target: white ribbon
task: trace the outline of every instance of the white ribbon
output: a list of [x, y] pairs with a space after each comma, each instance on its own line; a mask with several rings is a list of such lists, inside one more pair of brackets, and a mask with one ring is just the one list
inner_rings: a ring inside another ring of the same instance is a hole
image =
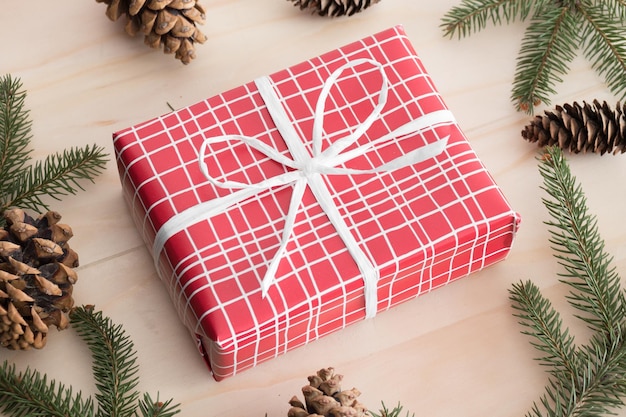
[[[377, 139], [344, 152], [360, 138], [380, 116], [381, 112], [387, 101], [388, 81], [381, 63], [367, 59], [357, 59], [342, 66], [332, 73], [323, 86], [316, 105], [312, 135], [312, 156], [303, 143], [307, 140], [300, 138], [288, 117], [268, 77], [258, 78], [255, 83], [276, 126], [287, 146], [292, 158], [282, 155], [279, 151], [255, 138], [241, 135], [227, 135], [207, 138], [201, 146], [198, 160], [200, 169], [209, 182], [219, 187], [238, 190], [230, 194], [193, 206], [174, 216], [165, 223], [157, 233], [153, 247], [153, 256], [157, 263], [164, 246], [170, 237], [201, 221], [223, 212], [232, 206], [265, 190], [289, 184], [293, 184], [293, 191], [279, 247], [269, 265], [261, 285], [263, 298], [267, 295], [269, 289], [274, 282], [277, 269], [292, 235], [296, 216], [300, 208], [303, 195], [308, 186], [344, 243], [361, 272], [364, 282], [366, 318], [375, 316], [377, 309], [377, 283], [380, 273], [356, 241], [336, 206], [322, 175], [349, 175], [385, 172], [409, 166], [436, 156], [445, 149], [448, 137], [409, 152], [373, 169], [353, 169], [342, 167], [344, 163], [395, 140], [399, 137], [455, 122], [451, 112], [444, 110], [432, 112], [420, 117]], [[326, 102], [332, 88], [345, 70], [367, 63], [375, 66], [381, 74], [382, 82], [377, 103], [372, 112], [353, 132], [337, 140], [322, 151], [323, 122]], [[210, 144], [230, 141], [239, 141], [279, 163], [294, 170], [251, 184], [228, 180], [219, 180], [211, 176], [204, 158]]]

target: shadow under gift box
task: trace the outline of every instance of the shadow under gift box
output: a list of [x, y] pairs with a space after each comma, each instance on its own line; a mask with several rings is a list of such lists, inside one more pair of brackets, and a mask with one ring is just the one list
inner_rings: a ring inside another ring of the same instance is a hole
[[155, 260], [155, 265], [185, 326], [190, 330], [215, 379], [220, 380], [365, 318], [387, 309], [503, 259], [509, 251], [520, 220], [469, 145], [434, 86], [400, 25], [190, 106], [115, 133], [114, 144], [124, 194], [136, 224]]

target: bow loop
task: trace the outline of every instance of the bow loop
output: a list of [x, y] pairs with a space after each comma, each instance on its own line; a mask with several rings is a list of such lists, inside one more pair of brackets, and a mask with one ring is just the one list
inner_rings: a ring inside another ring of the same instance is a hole
[[232, 180], [228, 179], [228, 175], [221, 175], [227, 179], [219, 179], [211, 174], [207, 162], [207, 153], [210, 149], [210, 145], [229, 142], [238, 142], [255, 150], [266, 156], [281, 165], [297, 170], [299, 169], [299, 164], [282, 154], [274, 148], [255, 138], [242, 135], [225, 135], [206, 139], [202, 144], [199, 151], [198, 164], [200, 170], [206, 179], [213, 185], [221, 188], [234, 189], [255, 188], [261, 190], [270, 188], [288, 183], [294, 180], [297, 175], [294, 171], [284, 173], [255, 183]]
[[387, 100], [389, 84], [383, 66], [379, 62], [369, 59], [355, 59], [333, 71], [324, 84], [317, 102], [314, 117], [314, 121], [312, 133], [313, 151], [313, 156], [321, 155], [324, 119], [327, 103], [332, 87], [337, 85], [339, 79], [344, 72], [349, 69], [356, 69], [357, 66], [368, 65], [372, 66], [379, 72], [381, 80], [381, 84], [375, 106], [365, 120], [357, 126], [353, 132], [331, 144], [323, 153], [327, 157], [334, 157], [355, 143], [371, 126], [380, 116], [380, 114]]

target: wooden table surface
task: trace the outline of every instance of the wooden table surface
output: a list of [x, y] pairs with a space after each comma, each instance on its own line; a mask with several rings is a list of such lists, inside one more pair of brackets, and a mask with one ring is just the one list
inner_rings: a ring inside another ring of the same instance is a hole
[[[181, 325], [124, 204], [115, 163], [111, 160], [105, 173], [78, 195], [64, 198], [62, 202], [48, 201], [74, 229], [73, 245], [82, 259], [74, 295], [77, 304], [93, 304], [126, 329], [137, 347], [141, 381], [138, 389], [180, 402], [183, 416], [286, 416], [289, 400], [306, 382], [306, 376], [323, 367], [332, 366], [345, 375], [344, 386], [361, 389], [361, 401], [376, 411], [382, 401], [391, 406], [399, 402], [418, 416], [522, 416], [541, 395], [547, 376], [534, 359], [535, 353], [512, 314], [507, 292], [513, 283], [532, 278], [561, 311], [576, 335], [584, 341], [585, 334], [563, 297], [567, 290], [557, 280], [558, 267], [549, 247], [535, 147], [521, 139], [520, 131], [531, 117], [515, 110], [509, 99], [517, 53], [526, 24], [520, 23], [490, 28], [461, 41], [444, 38], [439, 26], [441, 17], [457, 0], [386, 0], [351, 18], [328, 19], [301, 12], [285, 0], [204, 0], [208, 19], [202, 29], [209, 39], [197, 49], [197, 58], [188, 66], [143, 45], [142, 39], [127, 37], [121, 22], [111, 23], [105, 16], [105, 6], [92, 1], [10, 2], [0, 14], [0, 73], [20, 77], [28, 94], [26, 103], [33, 120], [33, 157], [39, 159], [68, 147], [96, 143], [113, 152], [110, 133], [169, 111], [168, 105], [182, 107], [392, 26], [401, 23], [471, 143], [524, 221], [508, 260], [442, 288], [219, 383], [212, 380], [185, 328]], [[626, 232], [622, 213], [626, 198], [626, 156], [571, 155], [569, 164], [585, 189], [591, 210], [598, 216], [599, 227], [619, 271], [626, 271]], [[44, 350], [23, 352], [0, 351], [0, 359], [14, 362], [20, 370], [30, 366], [89, 395], [95, 393], [89, 351], [72, 330], [51, 333]], [[599, 99], [615, 104], [616, 100], [584, 59], [577, 57], [552, 103]]]

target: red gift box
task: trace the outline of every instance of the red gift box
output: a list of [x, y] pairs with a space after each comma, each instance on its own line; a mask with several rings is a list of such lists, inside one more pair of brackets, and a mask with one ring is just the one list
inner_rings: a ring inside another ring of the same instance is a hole
[[155, 264], [186, 327], [190, 330], [217, 381], [262, 362], [499, 261], [508, 253], [520, 220], [469, 145], [440, 96], [402, 29], [398, 26], [198, 103], [113, 134], [123, 191], [137, 226], [154, 257]]

